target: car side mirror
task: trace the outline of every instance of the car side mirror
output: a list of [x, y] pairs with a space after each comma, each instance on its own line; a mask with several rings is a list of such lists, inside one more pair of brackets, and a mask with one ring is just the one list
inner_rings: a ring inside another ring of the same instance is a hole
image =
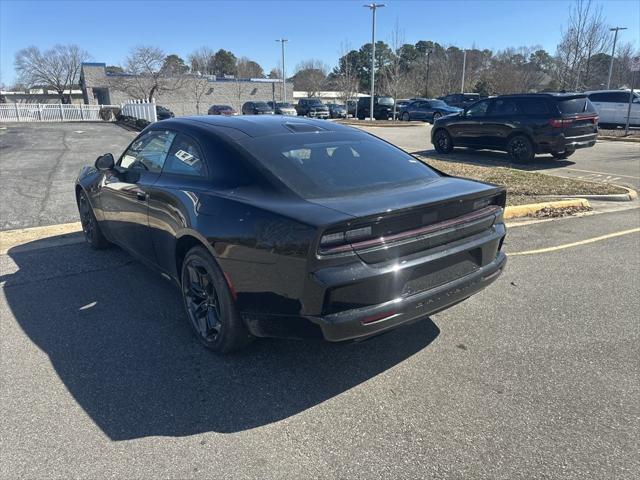
[[115, 161], [113, 155], [109, 152], [98, 157], [95, 162], [95, 168], [99, 171], [107, 171], [113, 169], [115, 165]]

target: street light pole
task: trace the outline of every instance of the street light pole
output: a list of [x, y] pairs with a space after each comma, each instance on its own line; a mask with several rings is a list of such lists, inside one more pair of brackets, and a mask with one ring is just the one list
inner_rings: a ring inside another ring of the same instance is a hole
[[463, 50], [463, 63], [462, 74], [461, 89], [461, 93], [464, 93], [465, 79], [466, 63], [467, 49]]
[[611, 57], [610, 64], [609, 72], [608, 76], [607, 89], [610, 89], [610, 86], [612, 74], [614, 60], [615, 50], [617, 39], [619, 29], [620, 30], [625, 30], [628, 28], [626, 27], [613, 27], [615, 28], [610, 28], [610, 31], [615, 31]]
[[371, 78], [370, 105], [370, 120], [374, 120], [374, 103], [375, 81], [375, 26], [376, 12], [377, 8], [385, 7], [385, 4], [377, 4], [373, 3], [371, 4], [364, 5], [365, 8], [369, 8], [372, 12], [372, 46], [371, 69]]
[[281, 98], [283, 99], [283, 103], [287, 101], [286, 94], [286, 85], [285, 62], [285, 43], [289, 40], [282, 38], [275, 41], [282, 43], [281, 44], [282, 67], [282, 87]]

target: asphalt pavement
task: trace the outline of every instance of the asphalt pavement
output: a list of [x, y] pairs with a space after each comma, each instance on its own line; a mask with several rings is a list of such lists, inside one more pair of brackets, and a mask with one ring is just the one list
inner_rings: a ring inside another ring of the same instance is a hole
[[0, 230], [7, 230], [79, 221], [75, 202], [74, 181], [82, 166], [93, 163], [99, 155], [109, 152], [119, 155], [137, 134], [111, 123], [70, 122], [66, 123], [40, 123], [2, 124], [0, 130]]
[[[316, 341], [257, 340], [244, 352], [220, 358], [205, 351], [191, 335], [176, 288], [117, 248], [95, 253], [82, 243], [48, 248], [51, 240], [40, 240], [0, 255], [0, 334], [2, 385], [0, 393], [0, 478], [317, 478], [632, 479], [640, 469], [637, 445], [640, 437], [640, 367], [638, 363], [640, 292], [640, 233], [636, 232], [541, 254], [510, 256], [506, 272], [490, 288], [455, 307], [425, 320], [362, 343], [332, 344]], [[505, 247], [509, 254], [562, 245], [640, 227], [640, 209], [636, 209], [531, 224], [510, 229]]]

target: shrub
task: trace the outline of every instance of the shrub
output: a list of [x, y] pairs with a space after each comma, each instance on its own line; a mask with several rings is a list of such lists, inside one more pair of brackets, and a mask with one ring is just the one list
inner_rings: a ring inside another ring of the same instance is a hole
[[110, 121], [119, 120], [118, 116], [121, 117], [121, 109], [118, 107], [104, 107], [100, 109], [99, 114], [100, 118], [105, 121]]
[[144, 119], [137, 119], [135, 122], [135, 126], [141, 130], [145, 128], [149, 125], [150, 125], [150, 122]]

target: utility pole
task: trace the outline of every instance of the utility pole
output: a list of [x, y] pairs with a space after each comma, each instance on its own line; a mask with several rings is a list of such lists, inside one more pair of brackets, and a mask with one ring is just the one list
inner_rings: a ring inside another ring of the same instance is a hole
[[466, 62], [467, 50], [463, 50], [463, 63], [462, 74], [461, 89], [461, 93], [464, 93], [465, 81]]
[[282, 72], [282, 89], [281, 98], [283, 99], [283, 103], [287, 101], [286, 92], [286, 84], [285, 61], [285, 44], [289, 40], [282, 38], [275, 41], [281, 43], [281, 50]]
[[374, 120], [374, 103], [375, 81], [375, 26], [376, 12], [377, 8], [385, 7], [385, 4], [380, 4], [370, 3], [372, 4], [363, 5], [363, 7], [368, 8], [372, 11], [372, 49], [371, 64], [370, 107], [370, 120]]
[[611, 57], [607, 85], [607, 89], [610, 89], [611, 80], [614, 60], [615, 50], [617, 39], [619, 29], [620, 30], [625, 30], [628, 28], [626, 27], [613, 27], [615, 28], [610, 28], [610, 31], [615, 31]]

